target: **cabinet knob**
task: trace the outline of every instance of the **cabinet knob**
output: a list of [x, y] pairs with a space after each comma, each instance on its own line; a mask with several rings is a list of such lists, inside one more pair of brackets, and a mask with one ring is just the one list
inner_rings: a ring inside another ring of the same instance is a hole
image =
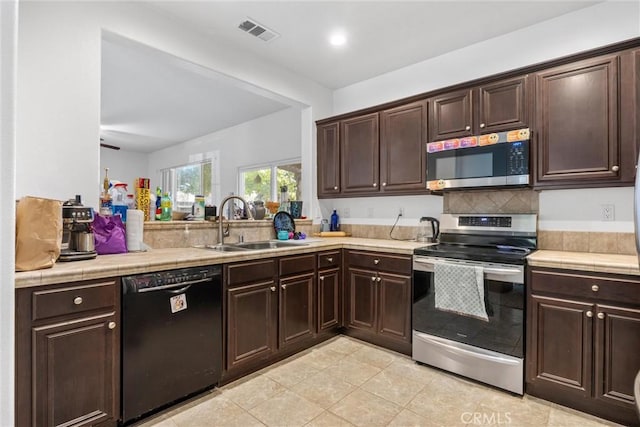
[[338, 190], [338, 187], [336, 186], [335, 185], [333, 189], [335, 190]]
[[467, 131], [471, 130], [471, 126], [467, 125], [465, 128], [466, 132]]
[[319, 276], [319, 280], [322, 281], [324, 281], [325, 277], [323, 276]]
[[333, 257], [328, 257], [327, 260], [327, 262], [333, 262]]
[[586, 312], [586, 317], [590, 318], [593, 317], [593, 312], [589, 310], [589, 311]]
[[373, 183], [373, 187], [377, 187], [377, 183]]
[[376, 280], [378, 282], [382, 281], [381, 280], [381, 277], [377, 277]]
[[482, 123], [478, 126], [481, 128], [485, 128], [485, 124], [483, 123]]
[[619, 166], [617, 165], [612, 166], [611, 170], [615, 172], [619, 171]]
[[592, 285], [591, 290], [594, 292], [598, 292], [599, 290], [599, 286], [597, 285]]
[[383, 182], [382, 185], [384, 187], [386, 187], [387, 183], [385, 182]]
[[599, 319], [603, 319], [605, 318], [605, 314], [603, 312], [599, 312], [597, 315], [598, 320]]
[[286, 284], [282, 284], [284, 285], [281, 285], [282, 289], [286, 289], [287, 285]]
[[371, 281], [374, 282], [376, 281], [376, 277], [371, 277]]
[[274, 286], [270, 287], [270, 290], [273, 292], [277, 291], [276, 290], [276, 288], [277, 287]]
[[374, 259], [374, 263], [375, 265], [379, 264], [380, 260], [378, 259]]
[[112, 330], [115, 329], [116, 325], [116, 323], [112, 321], [108, 323], [108, 328]]
[[73, 301], [75, 305], [79, 305], [82, 304], [83, 300], [83, 298], [79, 296], [77, 297], [75, 297]]

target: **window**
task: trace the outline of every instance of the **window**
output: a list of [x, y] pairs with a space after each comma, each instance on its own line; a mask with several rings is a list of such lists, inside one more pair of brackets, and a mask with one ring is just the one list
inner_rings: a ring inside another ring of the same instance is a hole
[[280, 194], [282, 187], [287, 187], [288, 200], [301, 200], [301, 164], [299, 159], [266, 165], [250, 167], [241, 169], [239, 180], [240, 187], [239, 192], [248, 201], [262, 200], [263, 201], [280, 201]]
[[162, 171], [163, 192], [170, 192], [173, 203], [173, 210], [190, 212], [196, 195], [201, 195], [205, 197], [205, 200], [212, 200], [212, 163], [209, 161], [190, 164], [183, 166], [166, 169]]

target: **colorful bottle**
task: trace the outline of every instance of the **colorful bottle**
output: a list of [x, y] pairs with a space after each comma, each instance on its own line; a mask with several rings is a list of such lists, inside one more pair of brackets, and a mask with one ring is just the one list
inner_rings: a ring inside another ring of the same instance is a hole
[[105, 168], [105, 176], [103, 182], [103, 190], [100, 196], [100, 201], [99, 214], [105, 216], [109, 216], [113, 214], [113, 202], [109, 190], [110, 185], [108, 175], [108, 168]]
[[161, 218], [159, 218], [163, 221], [171, 221], [172, 219], [172, 201], [168, 193], [165, 192], [161, 199]]
[[339, 215], [338, 215], [336, 210], [334, 209], [332, 214], [331, 216], [330, 227], [330, 231], [339, 231]]
[[161, 216], [162, 212], [161, 206], [162, 192], [161, 187], [157, 186], [156, 191], [155, 215], [155, 220], [161, 220]]

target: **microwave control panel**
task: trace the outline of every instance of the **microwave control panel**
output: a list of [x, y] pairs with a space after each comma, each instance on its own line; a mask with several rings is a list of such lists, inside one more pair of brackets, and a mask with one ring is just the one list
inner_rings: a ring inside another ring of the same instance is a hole
[[507, 162], [507, 175], [525, 175], [529, 173], [529, 141], [518, 141], [516, 142], [508, 143]]

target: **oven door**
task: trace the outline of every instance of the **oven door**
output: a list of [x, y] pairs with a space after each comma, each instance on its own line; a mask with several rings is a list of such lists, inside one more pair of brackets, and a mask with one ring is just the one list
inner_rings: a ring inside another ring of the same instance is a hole
[[454, 260], [445, 261], [464, 265], [483, 266], [485, 274], [485, 306], [489, 321], [487, 321], [435, 308], [434, 275], [434, 262], [444, 261], [442, 258], [419, 256], [414, 256], [413, 299], [412, 321], [414, 331], [523, 359], [525, 290], [524, 286], [524, 265], [501, 264]]
[[529, 141], [520, 141], [513, 143], [501, 143], [483, 146], [431, 152], [427, 154], [427, 187], [432, 190], [441, 190], [447, 188], [457, 188], [514, 185], [526, 185], [529, 181], [528, 153]]

